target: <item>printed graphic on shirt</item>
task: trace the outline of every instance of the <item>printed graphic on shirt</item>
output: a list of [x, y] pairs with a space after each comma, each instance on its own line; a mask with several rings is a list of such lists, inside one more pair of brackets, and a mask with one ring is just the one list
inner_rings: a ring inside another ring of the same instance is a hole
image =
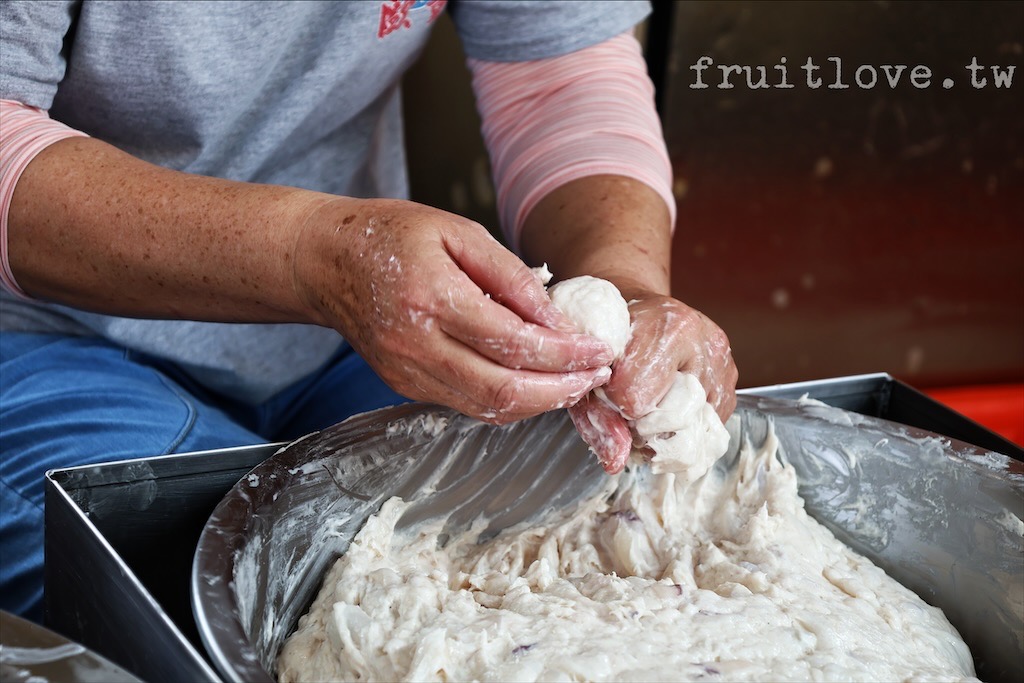
[[[447, 0], [390, 0], [382, 3], [377, 36], [379, 40], [400, 29], [412, 27], [413, 18], [417, 21], [425, 20], [428, 25], [436, 20], [444, 10]], [[429, 13], [417, 11], [427, 9]]]

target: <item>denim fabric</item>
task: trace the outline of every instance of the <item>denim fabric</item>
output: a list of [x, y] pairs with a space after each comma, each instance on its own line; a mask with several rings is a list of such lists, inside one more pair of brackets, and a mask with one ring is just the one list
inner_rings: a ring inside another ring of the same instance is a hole
[[335, 423], [357, 413], [406, 401], [384, 384], [357, 354], [347, 347], [320, 370], [256, 407], [211, 394], [169, 363], [133, 353], [100, 339], [6, 332], [0, 336], [0, 609], [38, 620], [41, 616], [43, 549], [43, 481], [46, 470], [107, 461], [238, 446], [292, 439]]

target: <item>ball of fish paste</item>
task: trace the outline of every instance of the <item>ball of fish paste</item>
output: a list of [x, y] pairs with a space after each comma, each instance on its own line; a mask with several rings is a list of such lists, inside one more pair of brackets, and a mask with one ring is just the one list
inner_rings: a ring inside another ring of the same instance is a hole
[[584, 332], [605, 342], [611, 346], [617, 358], [622, 356], [630, 337], [630, 317], [627, 304], [615, 286], [608, 281], [590, 276], [580, 276], [560, 282], [549, 288], [548, 292], [552, 302]]

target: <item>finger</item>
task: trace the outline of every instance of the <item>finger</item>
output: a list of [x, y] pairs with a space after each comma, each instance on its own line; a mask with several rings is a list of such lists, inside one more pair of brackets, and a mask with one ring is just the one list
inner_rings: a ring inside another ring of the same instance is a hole
[[612, 475], [621, 472], [624, 468], [631, 451], [632, 438], [625, 420], [612, 408], [591, 393], [586, 396], [578, 403], [569, 408], [568, 412], [580, 436], [594, 452], [605, 471]]
[[519, 419], [566, 407], [577, 402], [591, 390], [607, 383], [612, 373], [607, 366], [568, 372], [541, 372], [523, 369], [515, 370], [496, 363], [453, 338], [448, 338], [440, 350], [439, 362], [432, 365], [439, 374], [434, 375], [449, 385], [457, 387], [476, 404], [485, 408], [481, 411], [489, 420], [502, 423], [511, 421], [510, 416]]
[[736, 401], [735, 391], [738, 379], [738, 372], [727, 336], [711, 321], [699, 315], [705, 324], [705, 340], [702, 346], [702, 353], [696, 355], [683, 364], [680, 371], [692, 373], [699, 379], [707, 394], [707, 401], [711, 404], [722, 421], [726, 421], [735, 409]]
[[730, 353], [721, 362], [722, 367], [709, 370], [702, 381], [708, 392], [708, 399], [723, 422], [727, 421], [734, 411], [737, 403], [735, 388], [738, 380], [738, 370], [732, 357]]
[[550, 406], [544, 406], [540, 409], [532, 403], [523, 403], [521, 409], [515, 404], [499, 406], [493, 400], [481, 400], [481, 392], [468, 390], [471, 385], [457, 377], [440, 372], [435, 368], [421, 363], [430, 362], [422, 357], [398, 359], [393, 357], [383, 363], [371, 363], [376, 372], [391, 388], [410, 399], [445, 405], [473, 418], [496, 425], [507, 424], [574, 403], [591, 390], [591, 386], [599, 386], [607, 380], [608, 369], [590, 371], [599, 376], [591, 381], [575, 381], [574, 377], [568, 377], [565, 383], [570, 387], [564, 398]]
[[523, 320], [519, 315], [485, 295], [465, 273], [457, 272], [452, 274], [447, 297], [449, 308], [438, 315], [442, 331], [493, 361], [511, 369], [522, 369], [546, 372], [567, 372], [610, 365], [615, 356], [611, 348], [600, 340], [585, 334], [562, 332]]
[[633, 327], [633, 333], [622, 358], [615, 366], [612, 377], [605, 389], [606, 397], [627, 416], [634, 419], [650, 412], [668, 392], [674, 380], [675, 373], [679, 366], [678, 347], [672, 343], [673, 337], [660, 325], [638, 324]]
[[715, 411], [723, 423], [727, 422], [730, 417], [734, 412], [737, 404], [737, 401], [735, 392], [729, 392], [728, 394], [720, 399], [718, 403], [714, 404]]
[[471, 226], [445, 240], [445, 246], [450, 256], [476, 285], [486, 294], [519, 316], [522, 320], [565, 332], [576, 332], [575, 325], [552, 302], [539, 278], [517, 257], [502, 246], [479, 225]]
[[609, 366], [615, 357], [609, 346], [593, 337], [583, 334], [567, 334], [522, 321], [502, 307], [483, 306], [481, 313], [476, 315], [459, 313], [441, 320], [441, 328], [445, 333], [493, 361], [507, 368], [549, 372], [568, 372]]

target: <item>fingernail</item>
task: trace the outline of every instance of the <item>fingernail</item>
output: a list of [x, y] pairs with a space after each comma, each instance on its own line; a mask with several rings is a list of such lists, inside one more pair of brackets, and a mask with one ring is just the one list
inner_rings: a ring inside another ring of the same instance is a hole
[[596, 372], [591, 384], [591, 390], [604, 385], [607, 384], [611, 377], [612, 373], [611, 369], [608, 367], [600, 367]]
[[578, 333], [579, 331], [573, 322], [559, 309], [554, 304], [549, 301], [547, 305], [543, 307], [540, 313], [541, 323], [551, 329], [566, 333]]
[[616, 357], [613, 350], [608, 344], [593, 337], [588, 337], [588, 339], [592, 340], [592, 344], [596, 351], [594, 356], [594, 360], [597, 364], [604, 365], [609, 365], [614, 362]]
[[579, 335], [578, 339], [581, 347], [590, 353], [571, 361], [566, 366], [566, 371], [577, 372], [609, 366], [614, 362], [615, 356], [610, 347], [606, 344], [590, 337]]
[[595, 370], [567, 373], [564, 377], [564, 381], [575, 386], [569, 395], [570, 401], [573, 404], [594, 390], [600, 387], [608, 382], [611, 376], [611, 368], [603, 367]]

